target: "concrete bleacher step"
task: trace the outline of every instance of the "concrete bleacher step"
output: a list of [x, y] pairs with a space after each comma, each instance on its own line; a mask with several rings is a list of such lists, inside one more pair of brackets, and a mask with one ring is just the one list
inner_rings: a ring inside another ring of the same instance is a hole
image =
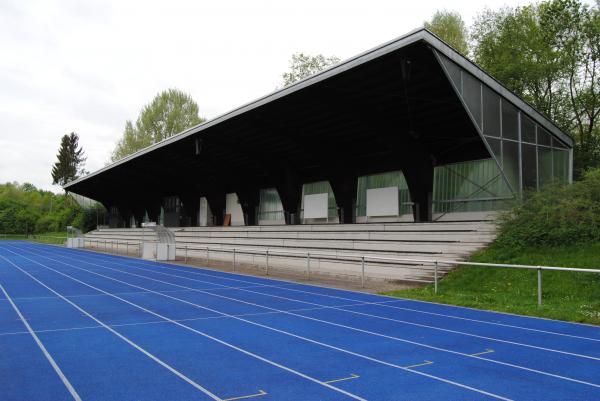
[[[370, 279], [420, 281], [430, 282], [434, 274], [434, 260], [462, 260], [491, 242], [495, 236], [495, 225], [489, 221], [476, 222], [350, 224], [344, 225], [327, 224], [275, 226], [191, 227], [170, 229], [175, 238], [178, 256], [200, 259], [206, 258], [206, 247], [210, 247], [210, 262], [232, 263], [232, 249], [236, 248], [236, 263], [264, 266], [266, 262], [266, 250], [270, 252], [269, 263], [272, 268], [287, 268], [301, 273], [307, 269], [307, 253], [311, 253], [311, 267], [320, 273], [335, 276], [356, 276], [362, 273], [360, 256], [366, 256], [365, 273]], [[92, 241], [146, 241], [155, 242], [158, 238], [154, 230], [139, 229], [103, 229], [90, 232], [85, 236]], [[397, 258], [426, 260], [426, 263], [405, 261], [377, 261], [372, 258]], [[442, 276], [454, 267], [438, 263], [438, 276]], [[291, 252], [296, 253], [283, 255], [276, 252]]]

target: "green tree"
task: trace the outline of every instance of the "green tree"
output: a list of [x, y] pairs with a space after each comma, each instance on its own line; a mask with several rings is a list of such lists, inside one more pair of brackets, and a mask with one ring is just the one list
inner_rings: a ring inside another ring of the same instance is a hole
[[60, 147], [57, 156], [57, 160], [54, 165], [51, 172], [53, 180], [53, 184], [63, 186], [69, 182], [77, 178], [81, 175], [85, 173], [84, 166], [86, 160], [83, 149], [79, 145], [79, 138], [77, 134], [73, 132], [68, 135], [64, 135], [61, 139]]
[[339, 58], [335, 56], [326, 57], [320, 54], [314, 56], [302, 53], [297, 53], [292, 55], [289, 71], [284, 73], [282, 76], [283, 80], [283, 86], [288, 86], [302, 79], [306, 78], [340, 62]]
[[111, 158], [113, 162], [121, 159], [137, 151], [181, 132], [206, 120], [200, 117], [197, 103], [187, 94], [176, 89], [168, 89], [157, 94], [151, 102], [143, 107], [134, 125], [130, 120], [126, 121], [123, 137], [119, 141], [112, 153]]
[[478, 16], [472, 30], [472, 36], [474, 44], [473, 53], [476, 62], [506, 86], [556, 122], [558, 126], [575, 137], [575, 176], [579, 176], [588, 168], [600, 165], [600, 79], [600, 25], [599, 6], [590, 7], [577, 0], [550, 0], [539, 4], [493, 11], [487, 10]]
[[469, 51], [468, 40], [468, 30], [460, 14], [453, 11], [439, 10], [435, 12], [430, 21], [425, 21], [424, 26], [454, 48], [463, 54], [467, 55]]

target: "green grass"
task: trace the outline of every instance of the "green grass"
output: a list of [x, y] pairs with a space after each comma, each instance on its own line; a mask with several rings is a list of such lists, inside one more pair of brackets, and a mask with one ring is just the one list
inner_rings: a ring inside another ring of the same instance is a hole
[[28, 240], [36, 242], [54, 244], [64, 244], [67, 238], [65, 232], [50, 232], [46, 233], [30, 234], [27, 238], [24, 234], [14, 234], [0, 235], [0, 240]]
[[[537, 307], [537, 272], [504, 268], [484, 268], [463, 266], [454, 270], [439, 282], [438, 294], [434, 294], [433, 285], [415, 289], [386, 292], [385, 295], [500, 311], [570, 321], [600, 324], [600, 274], [588, 273], [544, 271], [542, 276], [543, 288], [543, 306]], [[573, 246], [528, 248], [517, 251], [503, 249], [493, 245], [489, 248], [474, 255], [470, 260], [480, 262], [520, 264], [600, 269], [600, 243]]]

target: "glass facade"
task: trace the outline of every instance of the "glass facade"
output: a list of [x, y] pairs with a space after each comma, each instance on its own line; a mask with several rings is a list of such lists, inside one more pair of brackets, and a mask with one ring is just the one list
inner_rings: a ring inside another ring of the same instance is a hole
[[[434, 169], [434, 179], [432, 205], [433, 217], [456, 212], [484, 212], [504, 209], [525, 191], [538, 189], [553, 182], [569, 182], [571, 177], [572, 149], [538, 122], [535, 117], [520, 109], [477, 77], [441, 54], [436, 53], [451, 84], [489, 152], [489, 157], [482, 159], [437, 166]], [[367, 213], [367, 189], [398, 187], [398, 216], [412, 215], [412, 205], [407, 183], [401, 170], [358, 177], [355, 216], [363, 220]], [[259, 221], [283, 220], [284, 214], [279, 195], [275, 189], [262, 189], [260, 194]], [[328, 181], [303, 184], [300, 218], [303, 219], [304, 195], [328, 193], [328, 221], [338, 221], [338, 208], [331, 186]]]
[[277, 191], [275, 188], [269, 188], [265, 189], [260, 189], [260, 202], [258, 216], [258, 221], [280, 221], [284, 220], [284, 212], [281, 200]]
[[[566, 182], [570, 181], [571, 150], [523, 111], [475, 77], [441, 54], [437, 53], [444, 69], [457, 94], [461, 99], [466, 109], [487, 146], [505, 187], [491, 191], [504, 197], [508, 196], [515, 197], [527, 190], [537, 189], [553, 181]], [[489, 167], [484, 168], [481, 161], [460, 163], [476, 170], [482, 168], [486, 173], [478, 173], [478, 185], [484, 186], [491, 177]], [[459, 190], [455, 196], [465, 196]], [[440, 191], [438, 182], [435, 187]]]
[[504, 208], [508, 201], [513, 199], [512, 191], [508, 188], [496, 163], [492, 158], [434, 167], [433, 214], [441, 214], [456, 212], [474, 212], [498, 210]]

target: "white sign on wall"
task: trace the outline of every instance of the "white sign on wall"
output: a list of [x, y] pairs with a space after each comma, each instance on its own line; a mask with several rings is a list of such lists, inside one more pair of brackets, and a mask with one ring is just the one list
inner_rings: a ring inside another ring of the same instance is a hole
[[328, 193], [320, 193], [322, 194], [304, 195], [304, 214], [303, 216], [305, 219], [310, 218], [328, 218]]
[[367, 190], [367, 216], [371, 217], [382, 216], [397, 216], [399, 213], [399, 192], [398, 187], [394, 186], [395, 187], [390, 187], [370, 189]]

